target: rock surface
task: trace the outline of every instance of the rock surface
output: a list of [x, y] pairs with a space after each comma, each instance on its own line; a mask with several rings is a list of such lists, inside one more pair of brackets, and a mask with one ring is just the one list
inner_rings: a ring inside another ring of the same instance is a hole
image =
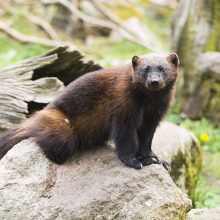
[[208, 220], [206, 219], [213, 220], [220, 220], [220, 207], [216, 207], [218, 208], [207, 209], [209, 208], [196, 209], [192, 209], [187, 215], [187, 218], [185, 219], [190, 220]]
[[185, 129], [168, 122], [162, 122], [155, 134], [152, 145], [153, 151], [161, 158], [167, 161], [171, 164], [171, 169], [170, 174], [172, 178], [177, 185], [179, 187], [185, 192], [193, 199], [193, 196], [201, 166], [202, 158], [202, 152], [201, 147], [198, 141], [194, 135]]
[[[29, 139], [23, 141], [15, 146], [0, 162], [0, 219], [8, 220], [10, 219], [17, 220], [42, 219], [47, 220], [62, 219], [121, 219], [141, 219], [148, 220], [159, 219], [176, 220], [185, 219], [186, 214], [191, 206], [191, 202], [187, 195], [182, 192], [174, 183], [166, 170], [160, 165], [152, 165], [139, 170], [132, 169], [125, 166], [120, 162], [112, 148], [104, 148], [91, 152], [86, 152], [82, 155], [77, 155], [69, 162], [64, 165], [60, 166], [53, 164], [46, 159], [34, 142]], [[153, 143], [162, 148], [169, 147], [163, 145], [173, 141], [168, 136], [166, 142], [159, 130]], [[167, 130], [164, 135], [169, 134], [178, 134], [174, 143], [170, 145], [174, 147], [176, 142], [178, 150], [178, 142], [181, 136], [177, 131]], [[161, 126], [161, 132], [172, 127], [168, 122]], [[171, 150], [167, 155], [168, 159], [170, 154]]]
[[218, 82], [220, 82], [220, 52], [205, 52], [207, 53], [203, 53], [198, 59], [198, 63], [199, 73], [203, 75], [203, 77], [209, 78], [210, 77], [217, 81]]

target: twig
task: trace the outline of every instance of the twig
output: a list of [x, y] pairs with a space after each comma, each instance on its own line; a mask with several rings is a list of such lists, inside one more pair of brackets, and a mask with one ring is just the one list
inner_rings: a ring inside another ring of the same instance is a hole
[[41, 0], [42, 3], [47, 5], [50, 4], [59, 4], [67, 8], [74, 16], [79, 18], [90, 24], [108, 28], [114, 31], [120, 35], [124, 38], [135, 43], [143, 46], [151, 50], [152, 51], [158, 51], [158, 49], [153, 45], [151, 45], [152, 40], [151, 39], [148, 43], [148, 39], [144, 40], [133, 32], [129, 31], [128, 30], [123, 23], [121, 26], [122, 22], [111, 15], [110, 14], [106, 15], [109, 19], [111, 17], [110, 21], [108, 21], [90, 16], [80, 11], [74, 4], [67, 0]]
[[29, 20], [33, 23], [37, 25], [42, 28], [49, 37], [54, 40], [57, 40], [58, 38], [57, 34], [50, 24], [45, 20], [42, 19], [36, 16], [26, 12], [21, 13]]
[[28, 35], [30, 36], [28, 36], [23, 34], [12, 28], [7, 24], [0, 22], [0, 31], [2, 31], [11, 37], [23, 43], [33, 43], [40, 44], [53, 47], [56, 46], [65, 45], [69, 45], [72, 49], [77, 48], [70, 42], [65, 42], [56, 40], [52, 40]]
[[[153, 51], [160, 51], [160, 48], [155, 47], [155, 42], [152, 43], [153, 40], [146, 34], [147, 35], [143, 37], [143, 35], [141, 36], [137, 33], [136, 29], [132, 29], [130, 26], [126, 25], [113, 13], [109, 10], [102, 4], [101, 4], [96, 0], [90, 0], [98, 11], [105, 17], [111, 21], [118, 26], [122, 28], [125, 32], [129, 33], [132, 40], [133, 41], [137, 43], [137, 41], [140, 45], [144, 46]], [[148, 32], [150, 32], [149, 29]]]
[[118, 17], [109, 10], [106, 7], [95, 0], [90, 0], [98, 11], [105, 17], [111, 21], [115, 24], [121, 27], [125, 30], [129, 32], [130, 34], [134, 35], [134, 34], [131, 30], [130, 31], [127, 27]]
[[67, 0], [41, 0], [42, 3], [46, 5], [53, 4], [59, 4], [63, 6], [69, 10], [74, 16], [80, 18], [85, 21], [91, 24], [100, 26], [110, 28], [108, 29], [113, 29], [115, 28], [113, 24], [112, 23], [101, 19], [95, 18], [84, 13], [79, 10], [74, 4]]
[[[56, 40], [58, 39], [57, 35], [55, 31], [49, 23], [44, 19], [38, 17], [24, 10], [21, 10], [21, 8], [16, 8], [18, 7], [14, 6], [8, 2], [4, 2], [4, 9], [9, 11], [11, 14], [15, 13], [25, 17], [27, 19], [31, 22], [40, 27], [50, 38], [51, 39]], [[14, 4], [18, 4], [22, 3], [20, 1], [16, 2], [16, 0]], [[36, 1], [32, 2], [33, 3]], [[24, 5], [24, 2], [23, 3]]]

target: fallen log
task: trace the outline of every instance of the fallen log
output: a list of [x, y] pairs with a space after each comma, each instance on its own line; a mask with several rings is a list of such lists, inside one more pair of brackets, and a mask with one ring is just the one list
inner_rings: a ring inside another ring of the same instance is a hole
[[91, 60], [87, 60], [79, 51], [69, 49], [69, 47], [62, 46], [54, 49], [40, 56], [31, 58], [5, 68], [0, 70], [0, 130], [11, 128], [23, 120], [34, 111], [42, 108], [54, 98], [65, 86], [78, 77], [90, 71], [92, 71], [102, 68]]

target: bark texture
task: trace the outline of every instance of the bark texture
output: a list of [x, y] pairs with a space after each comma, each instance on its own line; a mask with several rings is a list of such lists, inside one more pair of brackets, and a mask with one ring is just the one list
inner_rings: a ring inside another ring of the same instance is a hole
[[78, 51], [69, 49], [68, 47], [58, 47], [51, 51], [38, 57], [34, 57], [16, 64], [10, 66], [0, 70], [0, 130], [11, 128], [26, 118], [30, 113], [43, 107], [55, 97], [64, 87], [66, 85], [78, 77], [90, 71], [93, 71], [101, 68], [101, 67], [88, 60], [86, 61], [85, 57]]
[[187, 113], [188, 116], [195, 119], [205, 116], [216, 122], [220, 122], [220, 79], [219, 81], [220, 73], [220, 21], [220, 1], [196, 0], [181, 0], [178, 9], [177, 9], [173, 20], [172, 35], [172, 45], [174, 50], [179, 54], [182, 70], [182, 77], [181, 92], [183, 97], [182, 110]]

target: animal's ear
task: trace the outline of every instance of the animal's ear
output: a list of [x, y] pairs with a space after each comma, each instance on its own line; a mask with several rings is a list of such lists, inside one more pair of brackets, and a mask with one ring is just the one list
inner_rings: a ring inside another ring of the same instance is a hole
[[139, 59], [139, 57], [135, 55], [135, 56], [132, 57], [132, 65], [134, 69], [137, 65], [138, 65], [140, 57]]
[[177, 67], [179, 64], [179, 59], [177, 54], [175, 53], [171, 53], [167, 56], [167, 60], [171, 63], [175, 65]]

